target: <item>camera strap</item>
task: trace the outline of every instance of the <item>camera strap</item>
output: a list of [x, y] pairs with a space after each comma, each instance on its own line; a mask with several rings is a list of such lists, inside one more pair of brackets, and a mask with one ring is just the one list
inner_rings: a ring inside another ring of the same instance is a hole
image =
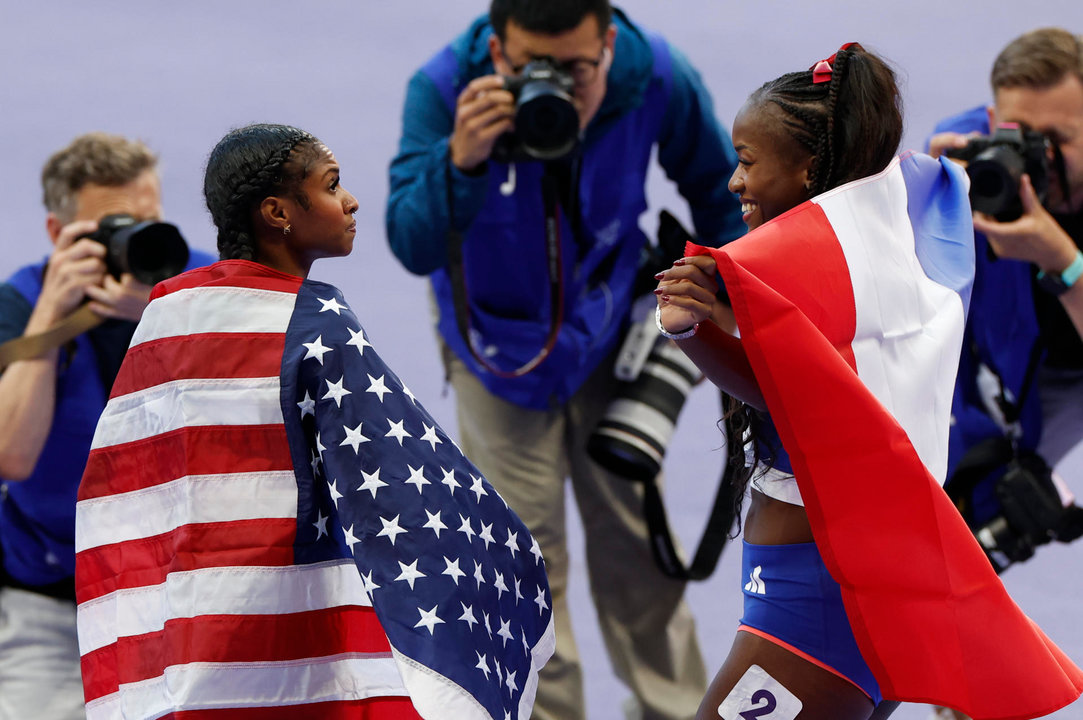
[[677, 545], [669, 526], [661, 494], [654, 478], [645, 483], [644, 511], [651, 539], [652, 552], [659, 567], [666, 576], [680, 580], [704, 580], [712, 574], [727, 541], [735, 519], [724, 473], [714, 500], [710, 516], [692, 561], [688, 566], [684, 564], [677, 549]]
[[451, 283], [456, 325], [473, 358], [486, 370], [498, 377], [507, 378], [521, 377], [534, 370], [551, 352], [555, 346], [563, 319], [563, 292], [562, 281], [563, 267], [560, 237], [560, 224], [561, 216], [555, 180], [547, 171], [543, 174], [541, 186], [544, 209], [551, 316], [548, 335], [544, 344], [537, 354], [522, 366], [510, 371], [500, 369], [488, 361], [475, 345], [472, 337], [469, 318], [469, 298], [463, 266], [463, 250], [464, 236], [454, 227], [454, 206], [450, 163], [445, 165], [448, 215], [448, 271]]
[[[728, 540], [736, 518], [736, 512], [731, 489], [744, 483], [753, 468], [746, 466], [743, 437], [727, 426], [726, 439], [727, 458], [707, 523], [691, 563], [686, 566], [682, 560], [668, 522], [662, 497], [655, 478], [645, 481], [644, 511], [650, 536], [652, 552], [659, 568], [669, 577], [684, 581], [705, 579], [711, 575]], [[728, 415], [727, 402], [738, 402], [724, 395], [724, 412]]]
[[[1004, 467], [1018, 460], [1020, 452], [1015, 439], [1006, 431], [1002, 436], [987, 438], [967, 449], [956, 465], [952, 475], [945, 481], [945, 490], [958, 505], [961, 501], [964, 517], [970, 522], [970, 498], [973, 491], [988, 475], [999, 467]], [[1038, 364], [1042, 354], [1042, 344], [1036, 340], [1030, 351], [1018, 397], [1011, 401], [1008, 396], [1008, 391], [1000, 371], [988, 362], [981, 361], [994, 375], [999, 386], [999, 393], [995, 400], [1009, 428], [1019, 422], [1026, 399], [1036, 378]], [[966, 346], [976, 361], [980, 359], [975, 342], [971, 339]]]
[[[1035, 382], [1038, 366], [1043, 350], [1040, 340], [1036, 340], [1031, 349], [1019, 394], [1014, 402], [1008, 399], [1008, 392], [1001, 374], [997, 369], [986, 363], [995, 376], [1000, 387], [1000, 391], [997, 402], [1008, 424], [1014, 424], [1020, 419], [1026, 398]], [[972, 343], [971, 348], [973, 353], [977, 356], [977, 351]]]
[[15, 338], [0, 345], [0, 372], [14, 361], [40, 358], [51, 350], [62, 345], [70, 340], [102, 323], [105, 319], [93, 311], [89, 305], [84, 304], [66, 318], [42, 333]]

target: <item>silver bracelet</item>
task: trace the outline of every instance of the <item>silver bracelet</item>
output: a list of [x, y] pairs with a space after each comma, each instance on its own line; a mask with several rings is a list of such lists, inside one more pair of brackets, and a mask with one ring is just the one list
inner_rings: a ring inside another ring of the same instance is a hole
[[700, 323], [697, 323], [687, 329], [677, 333], [672, 333], [666, 330], [661, 321], [661, 306], [656, 306], [655, 320], [657, 329], [662, 336], [674, 340], [679, 340], [689, 338], [696, 334]]

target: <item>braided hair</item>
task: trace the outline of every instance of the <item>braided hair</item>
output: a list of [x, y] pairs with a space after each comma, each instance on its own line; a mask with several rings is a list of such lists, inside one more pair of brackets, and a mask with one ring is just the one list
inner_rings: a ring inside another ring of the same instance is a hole
[[258, 250], [252, 223], [253, 211], [264, 198], [282, 192], [292, 193], [304, 208], [309, 205], [300, 188], [311, 164], [318, 156], [319, 140], [307, 132], [291, 126], [270, 124], [255, 124], [230, 131], [212, 150], [207, 163], [204, 182], [204, 194], [207, 207], [218, 230], [217, 242], [220, 259], [255, 259]]
[[789, 73], [766, 83], [749, 97], [748, 107], [770, 102], [781, 110], [783, 125], [790, 136], [813, 157], [809, 178], [811, 195], [816, 195], [848, 182], [877, 173], [885, 168], [896, 153], [902, 134], [901, 98], [894, 71], [880, 58], [854, 43], [836, 53], [829, 82], [814, 83], [812, 70]]

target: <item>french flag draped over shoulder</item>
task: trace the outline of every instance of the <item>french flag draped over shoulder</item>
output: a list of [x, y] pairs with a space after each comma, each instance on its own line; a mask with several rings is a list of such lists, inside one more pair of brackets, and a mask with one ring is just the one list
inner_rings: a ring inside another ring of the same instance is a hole
[[973, 235], [965, 174], [954, 164], [915, 153], [896, 158], [883, 172], [820, 195], [719, 250], [690, 246], [687, 253], [713, 255], [734, 307], [742, 343], [793, 466], [818, 547], [841, 592], [859, 646], [886, 698], [948, 705], [981, 720], [1038, 717], [1073, 702], [1083, 690], [1083, 674], [1012, 601], [960, 515], [941, 488], [946, 472], [951, 401], [974, 268]]
[[531, 713], [539, 670], [554, 650], [551, 598], [540, 550], [524, 525], [382, 360], [336, 288], [290, 276], [247, 261], [225, 261], [184, 274], [156, 286], [98, 426], [77, 504], [76, 575], [80, 650], [88, 719], [147, 718], [398, 720], [526, 720]]

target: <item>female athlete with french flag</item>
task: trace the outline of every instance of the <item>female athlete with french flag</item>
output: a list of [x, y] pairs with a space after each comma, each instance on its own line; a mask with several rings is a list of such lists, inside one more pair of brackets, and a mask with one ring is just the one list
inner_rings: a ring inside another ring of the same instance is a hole
[[1083, 691], [1083, 673], [1013, 603], [941, 485], [945, 478], [952, 391], [973, 277], [974, 250], [965, 174], [955, 166], [918, 154], [896, 155], [903, 125], [894, 73], [880, 58], [851, 43], [808, 70], [782, 76], [754, 92], [733, 122], [733, 139], [740, 163], [729, 184], [741, 199], [749, 235], [718, 250], [691, 245], [672, 268], [660, 274], [658, 324], [716, 384], [745, 403], [757, 459], [744, 531], [745, 611], [731, 651], [701, 705], [698, 718], [862, 720], [887, 717], [901, 699], [959, 708], [976, 719], [1038, 718], [1074, 701]]

